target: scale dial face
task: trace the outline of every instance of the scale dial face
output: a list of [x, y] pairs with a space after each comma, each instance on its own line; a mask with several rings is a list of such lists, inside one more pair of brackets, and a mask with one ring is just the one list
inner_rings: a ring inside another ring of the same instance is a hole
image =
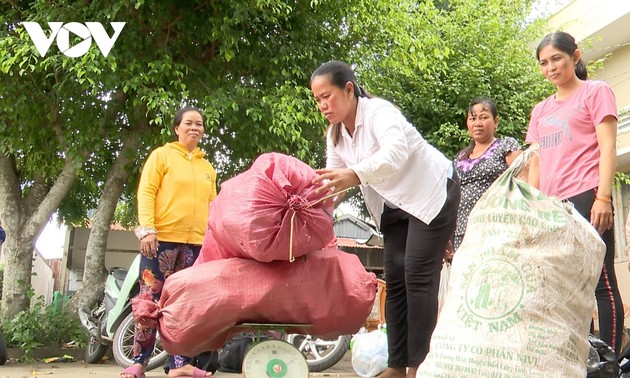
[[244, 377], [249, 378], [308, 378], [309, 372], [307, 363], [302, 353], [291, 344], [280, 340], [268, 340], [255, 345], [246, 354], [243, 361], [243, 369]]

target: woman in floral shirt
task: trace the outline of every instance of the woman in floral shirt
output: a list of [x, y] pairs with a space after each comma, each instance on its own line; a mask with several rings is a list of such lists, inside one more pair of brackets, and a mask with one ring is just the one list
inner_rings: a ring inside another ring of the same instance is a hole
[[459, 152], [454, 162], [460, 180], [461, 190], [461, 200], [458, 212], [456, 228], [452, 243], [454, 253], [459, 248], [465, 233], [469, 215], [472, 209], [481, 196], [496, 179], [499, 175], [505, 171], [512, 162], [521, 152], [519, 143], [512, 137], [496, 138], [495, 134], [499, 121], [496, 104], [490, 98], [479, 98], [472, 101], [467, 110], [467, 118], [466, 123], [468, 132], [472, 139], [472, 143], [467, 147]]

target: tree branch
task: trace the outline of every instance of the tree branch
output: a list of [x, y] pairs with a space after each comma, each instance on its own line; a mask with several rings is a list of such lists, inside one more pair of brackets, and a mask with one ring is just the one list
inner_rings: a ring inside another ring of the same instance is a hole
[[8, 156], [0, 153], [0, 221], [5, 229], [10, 229], [17, 230], [19, 227], [18, 223], [22, 212], [21, 205], [22, 205], [21, 196], [19, 190], [19, 180], [14, 156], [10, 155]]
[[31, 216], [39, 205], [44, 199], [49, 190], [49, 186], [46, 182], [44, 178], [41, 174], [36, 174], [36, 175], [30, 188], [28, 196], [24, 200], [24, 210], [27, 216]]
[[40, 204], [29, 218], [23, 235], [29, 239], [34, 239], [41, 231], [51, 216], [56, 210], [61, 202], [72, 186], [77, 176], [79, 170], [83, 163], [79, 158], [75, 158], [68, 156], [65, 161], [64, 167], [53, 185], [45, 196]]

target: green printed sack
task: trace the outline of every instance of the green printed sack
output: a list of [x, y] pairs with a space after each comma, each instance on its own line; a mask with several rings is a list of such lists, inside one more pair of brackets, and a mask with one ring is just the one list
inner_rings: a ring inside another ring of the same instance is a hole
[[418, 370], [417, 377], [586, 377], [585, 365], [589, 346], [587, 338], [594, 307], [594, 290], [602, 269], [605, 247], [597, 232], [571, 205], [544, 195], [517, 176], [526, 169], [535, 151], [528, 149], [512, 165], [483, 195], [471, 212], [465, 237], [453, 260], [445, 302], [432, 337], [429, 354]]

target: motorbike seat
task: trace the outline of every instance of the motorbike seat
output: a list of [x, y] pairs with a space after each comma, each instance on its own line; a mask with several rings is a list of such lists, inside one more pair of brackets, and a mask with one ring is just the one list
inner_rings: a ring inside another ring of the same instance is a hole
[[123, 287], [122, 286], [129, 270], [123, 268], [119, 268], [115, 270], [113, 270], [111, 274], [114, 276], [116, 284], [119, 289]]

